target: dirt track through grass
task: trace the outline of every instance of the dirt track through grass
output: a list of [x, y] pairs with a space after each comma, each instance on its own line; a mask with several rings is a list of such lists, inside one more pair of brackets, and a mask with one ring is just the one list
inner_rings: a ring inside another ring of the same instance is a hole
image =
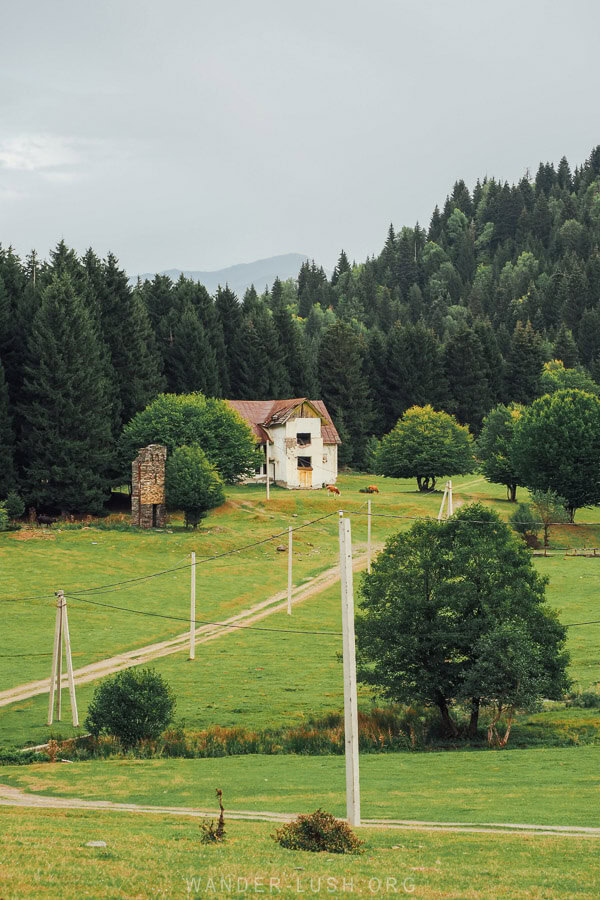
[[[183, 651], [189, 642], [191, 634], [187, 631], [174, 638], [153, 644], [120, 654], [75, 670], [74, 675], [76, 685], [84, 684], [128, 668]], [[247, 627], [287, 608], [287, 591], [281, 591], [276, 594], [244, 611], [223, 621], [222, 624], [208, 624], [199, 626], [196, 630], [196, 644], [200, 645], [234, 631], [236, 626]], [[292, 605], [296, 605], [335, 584], [339, 579], [339, 566], [334, 566], [314, 578], [309, 585], [296, 587], [292, 592]], [[25, 700], [35, 696], [49, 692], [50, 678], [22, 685], [0, 692], [0, 707]], [[353, 561], [353, 570], [359, 571], [367, 566], [367, 556], [362, 554]], [[69, 685], [65, 674], [61, 683], [65, 689]]]

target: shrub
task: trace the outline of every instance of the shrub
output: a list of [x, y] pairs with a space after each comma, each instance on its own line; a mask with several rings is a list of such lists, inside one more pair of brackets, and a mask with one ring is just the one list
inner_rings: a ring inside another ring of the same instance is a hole
[[519, 503], [513, 514], [509, 518], [509, 522], [512, 528], [524, 539], [528, 546], [533, 547], [537, 547], [539, 543], [538, 541], [539, 523], [529, 505], [525, 503]]
[[12, 491], [8, 493], [5, 503], [5, 506], [10, 520], [14, 520], [23, 516], [25, 509], [25, 505], [23, 500], [18, 493]]
[[292, 850], [301, 850], [313, 852], [348, 853], [362, 853], [361, 846], [364, 842], [356, 836], [347, 823], [326, 812], [319, 808], [311, 814], [298, 816], [296, 820], [278, 829], [272, 837], [284, 848]]
[[175, 707], [175, 698], [171, 689], [160, 674], [150, 669], [128, 669], [101, 683], [96, 690], [89, 706], [85, 724], [92, 735], [111, 734], [118, 738], [124, 748], [130, 748], [145, 740], [156, 740], [173, 718]]
[[596, 709], [600, 708], [600, 694], [592, 691], [586, 691], [579, 693], [573, 693], [567, 696], [566, 707], [576, 707], [588, 709]]
[[0, 531], [5, 531], [8, 529], [9, 521], [9, 517], [5, 501], [0, 504]]

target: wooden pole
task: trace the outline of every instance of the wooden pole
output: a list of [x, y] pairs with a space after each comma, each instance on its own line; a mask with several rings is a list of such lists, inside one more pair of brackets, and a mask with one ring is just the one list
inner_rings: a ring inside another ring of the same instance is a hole
[[70, 639], [67, 608], [66, 600], [61, 591], [62, 597], [63, 622], [64, 630], [68, 680], [71, 705], [73, 726], [77, 728], [79, 724], [75, 688]]
[[368, 550], [367, 571], [369, 575], [371, 572], [371, 501], [369, 498], [368, 503], [367, 526], [367, 538]]
[[360, 826], [360, 801], [359, 758], [355, 644], [351, 530], [351, 522], [340, 514], [339, 527], [342, 611], [343, 649], [345, 738], [346, 782], [347, 818], [350, 825]]
[[50, 691], [49, 700], [48, 719], [47, 724], [51, 725], [53, 721], [54, 704], [58, 663], [59, 638], [62, 612], [61, 609], [61, 592], [56, 592], [57, 602], [53, 654], [50, 683]]
[[57, 721], [61, 721], [62, 705], [62, 667], [63, 645], [64, 602], [64, 597], [61, 592], [58, 593], [62, 596], [62, 601], [60, 606], [59, 627], [58, 654], [57, 685], [57, 692], [56, 715]]
[[453, 516], [453, 500], [452, 487], [452, 483], [450, 480], [448, 483], [448, 517]]
[[270, 472], [269, 449], [269, 440], [267, 435], [267, 440], [265, 448], [266, 462], [266, 500], [269, 501], [270, 497]]
[[288, 526], [288, 590], [287, 599], [288, 601], [287, 610], [289, 616], [292, 612], [292, 566], [293, 562], [292, 551], [293, 538], [292, 533], [292, 526]]
[[189, 660], [195, 660], [195, 632], [196, 626], [195, 622], [196, 610], [196, 558], [195, 551], [192, 551], [191, 556], [191, 575], [190, 598], [190, 641]]
[[443, 512], [447, 497], [448, 493], [448, 482], [446, 482], [443, 496], [438, 516], [438, 521], [441, 521], [443, 514]]

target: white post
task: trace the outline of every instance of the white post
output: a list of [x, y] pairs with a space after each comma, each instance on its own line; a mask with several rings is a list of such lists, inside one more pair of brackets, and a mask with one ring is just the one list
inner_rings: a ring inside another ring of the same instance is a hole
[[58, 666], [59, 639], [62, 614], [60, 592], [57, 592], [57, 605], [52, 665], [51, 671], [49, 704], [47, 725], [51, 725], [53, 721], [54, 701], [55, 697], [56, 679]]
[[68, 621], [67, 605], [63, 592], [60, 592], [62, 596], [63, 624], [64, 633], [69, 689], [71, 705], [73, 726], [77, 728], [79, 724], [75, 688], [72, 660], [70, 637]]
[[195, 660], [195, 636], [196, 594], [196, 558], [195, 551], [192, 551], [191, 556], [191, 590], [190, 615], [190, 641], [189, 660]]
[[453, 502], [452, 487], [452, 483], [450, 480], [448, 483], [448, 517], [453, 516]]
[[367, 526], [367, 538], [368, 550], [367, 571], [369, 575], [371, 572], [371, 501], [369, 498], [368, 503]]
[[269, 501], [270, 497], [270, 477], [269, 446], [269, 440], [267, 435], [267, 439], [265, 447], [266, 465], [266, 500]]
[[58, 662], [57, 681], [57, 704], [56, 713], [57, 721], [61, 721], [62, 707], [62, 667], [63, 645], [64, 602], [64, 596], [62, 592], [59, 592], [59, 599], [62, 598], [62, 602], [60, 607], [61, 613], [59, 620]]
[[448, 491], [448, 482], [446, 482], [443, 496], [438, 516], [438, 521], [441, 521], [443, 514], [444, 507], [446, 502]]
[[292, 612], [292, 544], [293, 540], [292, 533], [292, 526], [288, 526], [288, 603], [287, 610], [289, 616]]
[[340, 559], [342, 607], [343, 651], [345, 734], [347, 821], [354, 826], [360, 826], [359, 744], [358, 739], [358, 723], [354, 618], [354, 607], [352, 561], [351, 528], [350, 520], [340, 517], [339, 524]]

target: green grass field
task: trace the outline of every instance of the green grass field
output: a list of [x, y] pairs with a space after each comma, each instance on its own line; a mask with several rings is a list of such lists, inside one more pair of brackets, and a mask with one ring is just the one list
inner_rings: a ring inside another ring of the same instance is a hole
[[[232, 823], [227, 825], [227, 842], [217, 847], [200, 844], [198, 820], [98, 812], [0, 809], [2, 836], [2, 867], [0, 871], [0, 891], [7, 900], [59, 897], [63, 900], [79, 900], [83, 897], [106, 898], [187, 897], [241, 895], [294, 896], [324, 894], [405, 896], [478, 900], [518, 900], [570, 898], [598, 898], [600, 861], [597, 839], [479, 834], [454, 834], [360, 829], [360, 835], [366, 842], [364, 854], [353, 856], [286, 851], [270, 839], [275, 827], [265, 823]], [[85, 847], [88, 840], [105, 840], [106, 848]]]
[[[383, 818], [472, 823], [523, 823], [535, 825], [572, 825], [600, 827], [600, 751], [596, 746], [583, 748], [514, 750], [509, 753], [468, 751], [361, 755], [361, 810], [363, 818]], [[226, 808], [298, 813], [322, 806], [337, 815], [345, 815], [345, 765], [343, 756], [249, 756], [191, 760], [115, 760], [74, 763], [67, 765], [46, 763], [0, 769], [0, 782], [35, 792], [64, 797], [75, 797], [157, 805], [212, 807], [216, 787], [223, 789]]]
[[[188, 662], [186, 650], [152, 663], [174, 687], [178, 703], [177, 716], [191, 726], [242, 725], [251, 728], [277, 727], [300, 722], [342, 705], [341, 639], [337, 638], [232, 630], [219, 639], [198, 647], [196, 662]], [[7, 596], [25, 596], [52, 582], [76, 589], [128, 578], [186, 562], [185, 556], [194, 547], [199, 555], [208, 555], [253, 541], [337, 509], [337, 503], [322, 493], [275, 491], [267, 509], [262, 492], [252, 487], [233, 488], [227, 507], [216, 512], [199, 534], [187, 533], [175, 523], [172, 533], [144, 534], [96, 529], [53, 532], [50, 537], [21, 541], [18, 532], [0, 536], [0, 557]], [[197, 617], [217, 621], [286, 587], [288, 554], [276, 552], [277, 540], [239, 555], [198, 566]], [[71, 600], [70, 621], [75, 667], [182, 632], [185, 624], [113, 611]], [[0, 683], [6, 688], [49, 673], [50, 658], [1, 659], [2, 654], [50, 652], [54, 623], [53, 600], [8, 603], [0, 659]], [[598, 619], [600, 559], [559, 556], [534, 559], [539, 571], [549, 576], [548, 598], [566, 623]], [[189, 569], [184, 570], [112, 593], [89, 596], [102, 602], [185, 616], [188, 608]], [[50, 730], [46, 727], [47, 694], [0, 708], [0, 744], [42, 743], [50, 733], [71, 736], [66, 696], [64, 722]], [[334, 517], [295, 533], [295, 583], [309, 578], [336, 562], [337, 524]], [[339, 631], [339, 586], [335, 586], [295, 607], [292, 617], [276, 613], [262, 623], [263, 627]], [[600, 625], [570, 629], [571, 674], [576, 686], [584, 690], [600, 683]], [[382, 493], [372, 499], [374, 510], [394, 515], [435, 514], [439, 508], [440, 494], [422, 497], [410, 490], [412, 483], [378, 479]], [[472, 478], [456, 485], [457, 500], [483, 498], [506, 516], [513, 507], [503, 499], [503, 487]], [[597, 529], [581, 525], [574, 529], [560, 528], [552, 536], [554, 546], [588, 546]], [[344, 476], [340, 481], [344, 508], [358, 510], [366, 500], [357, 489], [373, 477]], [[379, 541], [411, 520], [380, 518], [373, 519], [373, 541]], [[353, 517], [354, 546], [364, 549], [366, 522], [363, 516]], [[95, 684], [78, 687], [78, 701], [82, 721]], [[370, 705], [370, 694], [361, 691], [361, 704]], [[595, 511], [589, 510], [579, 515], [590, 520]]]

